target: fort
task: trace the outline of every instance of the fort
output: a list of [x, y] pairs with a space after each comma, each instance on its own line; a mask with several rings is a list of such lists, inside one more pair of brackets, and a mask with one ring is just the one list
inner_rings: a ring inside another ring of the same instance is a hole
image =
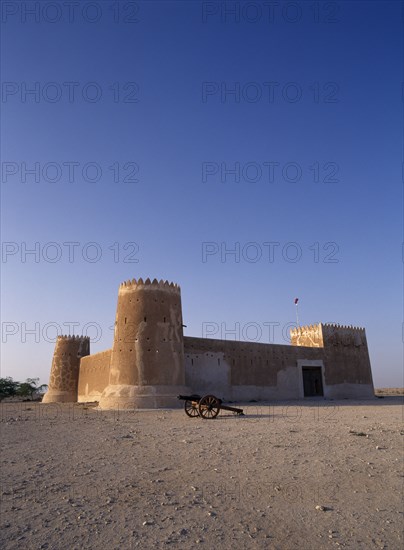
[[198, 393], [202, 395], [210, 393], [229, 401], [289, 400], [307, 398], [338, 399], [345, 398], [366, 399], [375, 396], [365, 328], [321, 323], [294, 328], [290, 331], [291, 345], [284, 345], [190, 337], [184, 337], [180, 287], [172, 282], [138, 278], [120, 284], [112, 348], [90, 355], [90, 338], [78, 336], [58, 336], [51, 367], [49, 387], [42, 402], [98, 402], [101, 409], [180, 407], [176, 398], [178, 394]]

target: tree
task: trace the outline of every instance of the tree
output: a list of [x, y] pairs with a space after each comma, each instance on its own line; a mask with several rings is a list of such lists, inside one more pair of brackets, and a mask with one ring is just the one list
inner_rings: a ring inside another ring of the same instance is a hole
[[45, 391], [48, 387], [46, 384], [38, 385], [39, 381], [39, 378], [27, 378], [25, 382], [21, 383], [17, 381], [14, 381], [10, 376], [5, 378], [0, 378], [0, 401], [8, 397], [20, 396], [25, 398], [30, 397], [33, 399], [36, 392], [41, 393]]
[[32, 400], [35, 392], [40, 392], [48, 386], [44, 384], [38, 386], [39, 378], [27, 378], [25, 382], [18, 384], [17, 394], [22, 397], [26, 397], [30, 396]]
[[17, 395], [18, 390], [19, 386], [19, 383], [15, 381], [10, 377], [5, 377], [7, 378], [0, 378], [0, 401], [5, 398], [8, 397], [12, 397], [16, 395]]

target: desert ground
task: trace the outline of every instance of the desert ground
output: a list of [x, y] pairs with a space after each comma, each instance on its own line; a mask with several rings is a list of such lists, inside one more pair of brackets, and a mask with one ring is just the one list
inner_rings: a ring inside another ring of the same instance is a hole
[[311, 550], [340, 547], [350, 549], [401, 549], [403, 545], [403, 397], [393, 395], [366, 401], [305, 401], [242, 404], [246, 415], [241, 417], [222, 412], [215, 420], [191, 419], [182, 410], [102, 411], [80, 404], [1, 403], [1, 544], [3, 549], [126, 549], [195, 548], [247, 549], [251, 548]]

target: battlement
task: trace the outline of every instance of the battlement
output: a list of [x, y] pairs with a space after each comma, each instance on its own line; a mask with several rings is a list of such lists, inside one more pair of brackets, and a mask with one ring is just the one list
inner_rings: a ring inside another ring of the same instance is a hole
[[71, 335], [58, 335], [57, 337], [57, 341], [58, 340], [68, 341], [69, 340], [77, 342], [80, 341], [90, 341], [90, 337], [89, 336]]
[[359, 346], [366, 340], [365, 329], [362, 327], [358, 327], [350, 325], [341, 325], [337, 323], [319, 323], [311, 325], [301, 326], [291, 329], [290, 333], [292, 345], [308, 347], [324, 347], [332, 345], [342, 344], [346, 346], [351, 345]]
[[291, 344], [296, 346], [313, 347], [324, 347], [322, 328], [321, 323], [312, 325], [300, 326], [290, 330]]
[[340, 329], [356, 331], [360, 331], [365, 332], [365, 328], [356, 326], [348, 325], [341, 325], [337, 323], [321, 323], [322, 326], [327, 328], [336, 329]]
[[54, 354], [53, 363], [57, 362], [61, 360], [65, 357], [73, 355], [79, 357], [89, 355], [90, 351], [90, 336], [68, 335], [61, 335], [57, 337], [57, 339]]
[[144, 282], [142, 278], [134, 279], [122, 282], [119, 287], [119, 291], [131, 290], [135, 290], [140, 288], [144, 289], [170, 291], [180, 293], [180, 286], [177, 284], [166, 280], [164, 281], [161, 279], [159, 282], [155, 277], [152, 282], [148, 277]]
[[323, 341], [325, 347], [330, 347], [339, 346], [360, 348], [361, 346], [366, 345], [366, 335], [364, 327], [357, 327], [350, 325], [343, 325], [331, 323], [321, 325]]
[[289, 332], [296, 334], [301, 334], [308, 331], [312, 331], [316, 330], [320, 327], [321, 323], [317, 324], [301, 326], [298, 326], [290, 330], [292, 331]]

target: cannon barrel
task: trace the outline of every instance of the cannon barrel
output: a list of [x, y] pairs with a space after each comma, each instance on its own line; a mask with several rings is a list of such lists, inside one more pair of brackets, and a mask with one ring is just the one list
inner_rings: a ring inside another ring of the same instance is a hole
[[177, 399], [182, 400], [195, 401], [199, 401], [201, 398], [201, 396], [194, 394], [192, 395], [186, 396], [182, 395], [178, 395], [177, 398]]

